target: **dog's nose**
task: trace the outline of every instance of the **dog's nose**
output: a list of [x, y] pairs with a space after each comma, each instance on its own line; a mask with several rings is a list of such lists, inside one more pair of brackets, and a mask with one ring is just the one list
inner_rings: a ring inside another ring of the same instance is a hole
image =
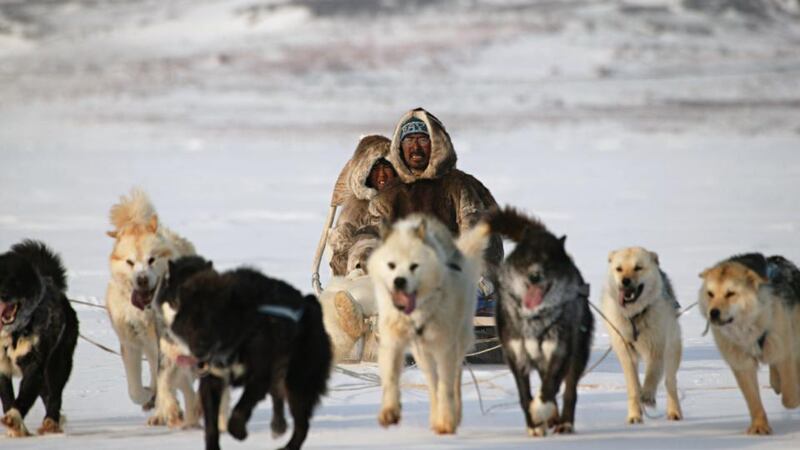
[[720, 310], [716, 308], [714, 308], [710, 310], [709, 315], [712, 320], [716, 320], [715, 321], [720, 319]]
[[403, 277], [398, 277], [394, 279], [394, 287], [398, 290], [403, 290], [406, 288], [407, 284], [407, 280]]
[[629, 286], [631, 283], [631, 279], [629, 278], [623, 278], [622, 281], [623, 286]]
[[137, 276], [136, 281], [137, 285], [140, 287], [147, 287], [149, 283], [148, 277], [145, 275], [139, 275], [141, 276]]

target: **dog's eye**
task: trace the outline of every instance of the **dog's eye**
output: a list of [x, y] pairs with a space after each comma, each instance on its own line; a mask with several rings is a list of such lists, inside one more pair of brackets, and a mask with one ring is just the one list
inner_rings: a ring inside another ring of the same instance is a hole
[[413, 272], [418, 268], [418, 264], [414, 263], [412, 264], [411, 264], [409, 268], [411, 272]]
[[388, 263], [388, 267], [390, 270], [394, 270], [396, 268], [396, 264], [392, 262], [390, 262]]
[[634, 268], [635, 271], [637, 272], [642, 270], [642, 267], [638, 265], [637, 264]]
[[714, 296], [714, 295], [712, 291], [708, 291], [707, 293], [709, 298], [713, 298]]
[[530, 274], [528, 278], [529, 282], [532, 284], [538, 284], [541, 280], [541, 275], [537, 273], [535, 274]]
[[724, 298], [729, 299], [735, 295], [736, 294], [732, 291], [727, 291]]
[[129, 259], [125, 262], [131, 267], [135, 266], [134, 265], [134, 261], [133, 261]]
[[620, 267], [616, 267], [616, 272], [622, 273], [620, 272], [622, 272], [622, 268]]
[[150, 257], [148, 260], [148, 265], [152, 265], [155, 261], [155, 257]]

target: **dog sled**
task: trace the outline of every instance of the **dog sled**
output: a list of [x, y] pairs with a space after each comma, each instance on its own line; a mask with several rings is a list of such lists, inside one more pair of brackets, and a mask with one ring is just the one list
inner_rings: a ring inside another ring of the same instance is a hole
[[[320, 268], [337, 215], [337, 211], [343, 204], [347, 196], [347, 188], [346, 181], [348, 166], [344, 167], [335, 184], [319, 241], [313, 258], [312, 267], [311, 284], [316, 295], [320, 297], [324, 290], [320, 273]], [[475, 346], [471, 353], [467, 355], [467, 362], [478, 364], [498, 364], [503, 362], [502, 354], [496, 332], [495, 316], [475, 316], [473, 320], [475, 331]], [[377, 361], [377, 347], [379, 338], [377, 334], [377, 316], [364, 317], [364, 330], [366, 330], [358, 343], [344, 362], [348, 363], [371, 362]]]

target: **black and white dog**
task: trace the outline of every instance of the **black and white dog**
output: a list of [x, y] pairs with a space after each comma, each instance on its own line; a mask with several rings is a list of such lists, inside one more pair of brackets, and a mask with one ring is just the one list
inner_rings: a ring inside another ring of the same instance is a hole
[[[11, 247], [10, 251], [0, 255], [0, 394], [4, 414], [2, 421], [9, 437], [22, 437], [30, 435], [24, 424], [24, 419], [37, 398], [41, 396], [47, 413], [37, 434], [62, 433], [62, 393], [71, 373], [73, 356], [78, 336], [78, 319], [66, 296], [66, 272], [59, 257], [41, 242], [26, 240]], [[20, 390], [15, 398], [12, 382], [12, 376], [21, 376]]]
[[[293, 434], [285, 449], [299, 449], [306, 438], [313, 410], [326, 390], [332, 362], [332, 351], [330, 341], [324, 329], [320, 304], [314, 296], [305, 296], [285, 282], [267, 277], [253, 269], [242, 268], [222, 273], [213, 270], [210, 264], [197, 257], [185, 257], [170, 263], [166, 285], [158, 300], [159, 305], [168, 304], [173, 316], [170, 331], [177, 341], [187, 347], [201, 371], [200, 392], [205, 418], [217, 417], [224, 388], [230, 385], [244, 387], [244, 392], [233, 409], [228, 424], [228, 432], [240, 441], [247, 437], [246, 425], [257, 403], [270, 393], [273, 401], [273, 417], [271, 426], [274, 436], [285, 433], [284, 399], [288, 399], [290, 411], [294, 420]], [[216, 420], [205, 420], [206, 449], [219, 449], [219, 430]]]
[[[569, 255], [565, 251], [565, 237], [558, 238], [551, 233], [537, 220], [524, 216], [512, 208], [490, 213], [489, 222], [492, 231], [510, 239], [518, 244], [503, 263], [499, 272], [498, 301], [496, 316], [498, 332], [506, 360], [514, 375], [529, 434], [533, 436], [544, 436], [549, 426], [555, 427], [555, 433], [572, 433], [574, 424], [577, 395], [577, 384], [589, 360], [594, 322], [588, 305], [589, 288]], [[532, 368], [539, 373], [541, 384], [538, 394], [532, 399], [529, 374]], [[556, 396], [563, 381], [565, 385], [562, 413], [559, 417]]]

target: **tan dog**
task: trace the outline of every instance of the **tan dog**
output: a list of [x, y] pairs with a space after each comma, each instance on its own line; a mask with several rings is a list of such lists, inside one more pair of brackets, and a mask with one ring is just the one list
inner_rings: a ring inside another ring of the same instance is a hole
[[[667, 420], [681, 420], [682, 416], [677, 389], [677, 374], [682, 354], [681, 331], [678, 321], [678, 304], [668, 277], [660, 268], [657, 254], [640, 247], [632, 247], [611, 252], [608, 259], [609, 263], [608, 277], [602, 300], [602, 311], [622, 335], [622, 337], [606, 322], [612, 345], [624, 372], [628, 394], [628, 424], [642, 423], [642, 405], [655, 406], [657, 387], [666, 372], [667, 408]], [[641, 358], [647, 366], [643, 387], [640, 383], [637, 364]]]
[[699, 300], [703, 313], [709, 322], [716, 343], [724, 359], [731, 367], [747, 403], [751, 418], [748, 434], [763, 435], [772, 433], [760, 397], [757, 373], [759, 363], [769, 364], [770, 368], [770, 384], [776, 393], [782, 395], [782, 403], [787, 408], [797, 408], [800, 404], [800, 299], [800, 272], [794, 264], [779, 256], [765, 257], [760, 254], [747, 254], [730, 258], [700, 273], [703, 283], [699, 293]]
[[[147, 422], [152, 425], [168, 425], [172, 427], [198, 424], [200, 408], [193, 387], [194, 375], [190, 369], [178, 367], [174, 362], [180, 351], [172, 343], [164, 339], [157, 340], [157, 320], [150, 305], [158, 283], [167, 271], [169, 260], [196, 253], [192, 244], [159, 224], [154, 208], [143, 191], [133, 189], [128, 197], [122, 197], [119, 203], [112, 207], [110, 217], [115, 229], [107, 234], [116, 240], [110, 259], [111, 277], [106, 294], [106, 304], [113, 327], [120, 341], [121, 352], [128, 383], [128, 392], [131, 399], [146, 410], [152, 408], [154, 395], [156, 412]], [[144, 353], [150, 367], [150, 388], [144, 387], [142, 381], [142, 357]], [[182, 391], [186, 405], [186, 418], [185, 422], [177, 402], [176, 388]], [[159, 352], [162, 356], [160, 371], [158, 359]]]
[[433, 430], [440, 434], [453, 434], [461, 422], [461, 366], [467, 350], [472, 346], [474, 338], [472, 319], [477, 298], [478, 280], [482, 269], [483, 253], [489, 240], [489, 226], [482, 222], [456, 239], [445, 226], [432, 217], [416, 214], [396, 223], [384, 236], [382, 245], [373, 253], [368, 262], [368, 272], [373, 281], [378, 305], [379, 351], [378, 357], [383, 391], [382, 404], [378, 419], [382, 427], [397, 424], [401, 417], [399, 384], [405, 350], [410, 346], [416, 361], [426, 378], [430, 401], [430, 423]]

